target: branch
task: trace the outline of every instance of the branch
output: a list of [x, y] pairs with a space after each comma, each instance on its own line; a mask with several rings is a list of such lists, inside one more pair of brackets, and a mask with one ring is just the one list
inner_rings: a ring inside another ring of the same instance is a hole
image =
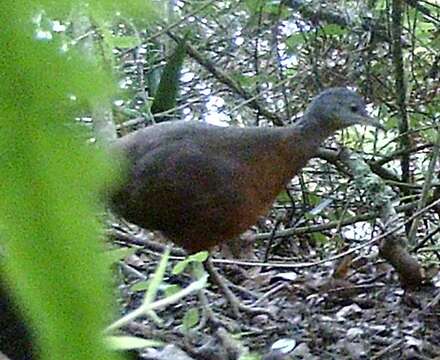
[[354, 184], [364, 191], [364, 196], [368, 205], [380, 214], [380, 218], [384, 229], [399, 227], [399, 231], [385, 235], [380, 243], [380, 255], [390, 263], [399, 275], [400, 281], [403, 288], [417, 288], [424, 282], [424, 275], [421, 267], [416, 258], [411, 256], [406, 248], [405, 234], [403, 230], [404, 223], [401, 218], [397, 216], [397, 210], [393, 203], [393, 199], [397, 197], [392, 188], [384, 183], [377, 175], [373, 174], [368, 166], [360, 156], [354, 153], [348, 151], [344, 151], [344, 161], [349, 167], [354, 176]]
[[420, 1], [416, 0], [405, 0], [406, 3], [424, 15], [425, 15], [425, 20], [435, 23], [435, 25], [439, 26], [440, 24], [440, 23], [439, 19], [434, 17], [431, 13], [430, 9], [424, 5], [420, 4]]
[[[210, 73], [219, 81], [229, 87], [232, 91], [246, 100], [249, 100], [248, 105], [255, 110], [257, 110], [260, 114], [273, 122], [276, 126], [283, 126], [284, 124], [283, 119], [276, 114], [270, 111], [252, 94], [246, 90], [236, 81], [225, 72], [216, 66], [215, 66], [213, 62], [206, 58], [195, 48], [187, 42], [185, 42], [185, 48], [188, 54]], [[170, 31], [167, 31], [167, 35], [177, 42], [182, 41], [181, 38]]]
[[[407, 90], [406, 85], [401, 42], [402, 28], [401, 22], [402, 20], [403, 7], [402, 0], [392, 0], [392, 50], [394, 70], [395, 84], [396, 100], [398, 108], [399, 118], [399, 130], [400, 134], [404, 134], [408, 132], [409, 126], [406, 105], [406, 94]], [[410, 182], [410, 158], [408, 154], [403, 154], [401, 160], [402, 181], [407, 183]], [[404, 135], [401, 139], [400, 144], [401, 149], [408, 149], [410, 146], [410, 139], [408, 135]], [[409, 195], [407, 191], [404, 195]]]
[[[434, 176], [435, 166], [436, 165], [440, 150], [440, 127], [437, 127], [437, 137], [432, 154], [427, 173], [425, 177], [423, 186], [422, 195], [419, 202], [418, 209], [419, 210], [425, 207], [428, 196], [429, 190], [431, 189], [433, 176]], [[409, 241], [412, 245], [416, 243], [416, 236], [418, 225], [420, 220], [420, 216], [414, 219], [412, 224], [408, 235]]]
[[[277, 231], [274, 237], [275, 239], [279, 238], [283, 238], [287, 237], [326, 231], [355, 224], [360, 222], [370, 221], [376, 219], [380, 215], [378, 211], [372, 211], [366, 213], [354, 216], [340, 220], [331, 221], [325, 224], [309, 225], [295, 228], [291, 228]], [[396, 212], [400, 213], [416, 207], [416, 203], [410, 203], [396, 207]], [[261, 233], [256, 235], [255, 238], [256, 241], [262, 240], [266, 240], [274, 235], [270, 232], [266, 233]]]
[[321, 22], [326, 22], [326, 23], [339, 25], [340, 27], [352, 30], [355, 25], [359, 25], [362, 29], [362, 30], [370, 32], [374, 35], [376, 39], [390, 43], [391, 39], [388, 35], [387, 30], [381, 23], [370, 18], [358, 19], [357, 23], [347, 16], [329, 7], [322, 7], [318, 8], [309, 2], [298, 0], [284, 0], [283, 4], [294, 10], [299, 12], [303, 18], [314, 23]]
[[[317, 156], [320, 158], [332, 164], [339, 170], [344, 173], [348, 174], [347, 170], [343, 169], [341, 166], [341, 151], [331, 150], [332, 149], [319, 148]], [[381, 166], [380, 160], [376, 161], [369, 161], [368, 164], [373, 172], [377, 175], [381, 177], [382, 179], [392, 181], [396, 183], [400, 183], [403, 181], [399, 177], [390, 171], [386, 169]]]

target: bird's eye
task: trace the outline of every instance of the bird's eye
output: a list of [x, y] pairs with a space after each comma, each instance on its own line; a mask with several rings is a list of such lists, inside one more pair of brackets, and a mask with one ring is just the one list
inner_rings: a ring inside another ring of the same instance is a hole
[[358, 106], [353, 104], [353, 105], [350, 106], [350, 110], [355, 113], [359, 111], [359, 107]]

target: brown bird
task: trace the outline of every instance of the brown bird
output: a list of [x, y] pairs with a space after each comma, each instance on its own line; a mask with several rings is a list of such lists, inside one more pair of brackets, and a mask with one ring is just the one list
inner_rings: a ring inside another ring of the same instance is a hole
[[197, 122], [180, 121], [163, 123], [136, 131], [116, 141], [114, 146], [122, 155], [125, 161], [126, 177], [111, 197], [111, 206], [115, 212], [130, 222], [150, 230], [158, 230], [175, 243], [192, 252], [207, 250], [220, 243], [235, 238], [256, 222], [258, 218], [266, 213], [281, 190], [315, 154], [320, 144], [337, 130], [356, 124], [361, 124], [381, 127], [378, 121], [368, 116], [363, 99], [354, 92], [345, 88], [330, 88], [314, 98], [301, 119], [292, 126], [281, 128], [253, 128], [219, 127]]

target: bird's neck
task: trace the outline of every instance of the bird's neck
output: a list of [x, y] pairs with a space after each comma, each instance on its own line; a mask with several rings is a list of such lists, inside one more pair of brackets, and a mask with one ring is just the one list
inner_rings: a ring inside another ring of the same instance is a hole
[[292, 126], [280, 129], [280, 133], [283, 139], [282, 144], [283, 157], [285, 158], [286, 163], [290, 164], [288, 171], [291, 176], [297, 173], [311, 158], [315, 156], [319, 147], [324, 140], [333, 134], [333, 130], [329, 129], [322, 125], [322, 121], [311, 116], [305, 116]]
[[323, 121], [322, 119], [315, 116], [311, 113], [306, 112], [303, 117], [298, 120], [292, 127], [296, 129], [296, 130], [306, 142], [311, 142], [320, 144], [326, 139], [334, 133], [336, 129], [331, 128], [327, 125], [331, 123], [330, 121]]

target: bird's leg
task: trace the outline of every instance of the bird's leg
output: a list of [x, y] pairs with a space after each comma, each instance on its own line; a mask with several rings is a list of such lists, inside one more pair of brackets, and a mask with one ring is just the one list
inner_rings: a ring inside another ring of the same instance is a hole
[[[224, 327], [232, 331], [231, 325], [221, 320], [216, 316], [209, 303], [206, 293], [207, 289], [203, 288], [198, 291], [197, 294], [200, 304], [201, 304], [203, 317], [197, 328], [202, 328], [208, 323], [211, 328], [216, 329]], [[192, 270], [192, 275], [195, 279], [199, 279], [201, 275], [206, 273], [205, 268], [202, 263], [198, 262], [193, 262], [191, 266]]]
[[203, 314], [204, 318], [203, 317], [204, 321], [202, 320], [198, 327], [203, 328], [207, 322], [212, 328], [217, 329], [222, 327], [226, 327], [230, 330], [230, 326], [216, 316], [209, 304], [208, 297], [207, 299], [206, 293], [206, 289], [202, 289], [198, 291], [198, 298], [202, 307]]
[[240, 318], [240, 311], [247, 312], [254, 315], [261, 314], [267, 314], [272, 316], [272, 313], [268, 310], [264, 308], [252, 307], [253, 306], [244, 305], [236, 296], [227, 285], [226, 281], [219, 273], [212, 262], [211, 257], [208, 257], [205, 263], [205, 267], [207, 271], [210, 276], [213, 283], [217, 284], [225, 296], [227, 300], [231, 307], [233, 314], [236, 318]]
[[212, 282], [219, 286], [219, 287], [224, 294], [231, 307], [233, 313], [236, 318], [240, 318], [239, 307], [240, 302], [235, 295], [230, 289], [227, 284], [224, 278], [219, 274], [214, 265], [210, 256], [205, 263], [207, 271], [211, 278]]

